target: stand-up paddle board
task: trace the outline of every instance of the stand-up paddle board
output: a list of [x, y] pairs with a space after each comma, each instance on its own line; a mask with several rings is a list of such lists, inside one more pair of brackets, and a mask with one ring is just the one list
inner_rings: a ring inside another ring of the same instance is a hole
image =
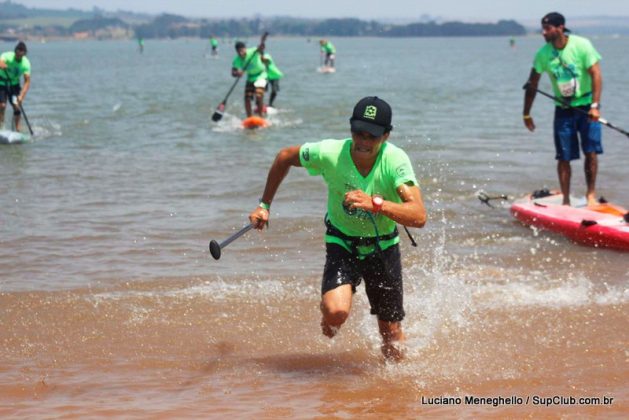
[[337, 70], [333, 67], [327, 66], [322, 66], [317, 69], [318, 72], [323, 73], [333, 73]]
[[269, 126], [269, 122], [263, 118], [259, 116], [252, 116], [247, 118], [242, 121], [242, 126], [246, 129], [251, 129], [264, 128]]
[[511, 214], [522, 223], [542, 229], [562, 234], [573, 241], [584, 245], [629, 251], [629, 212], [625, 208], [606, 202], [602, 202], [593, 206], [587, 206], [584, 199], [581, 203], [576, 203], [578, 200], [571, 200], [576, 206], [562, 206], [563, 195], [558, 192], [541, 190], [514, 202], [511, 207]]
[[7, 130], [0, 130], [0, 144], [19, 144], [28, 142], [30, 139], [29, 135], [18, 132]]

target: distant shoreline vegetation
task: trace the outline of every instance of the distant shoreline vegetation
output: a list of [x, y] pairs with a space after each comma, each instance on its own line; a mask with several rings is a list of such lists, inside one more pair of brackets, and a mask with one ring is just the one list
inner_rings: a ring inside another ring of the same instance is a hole
[[174, 15], [161, 15], [152, 22], [134, 27], [136, 36], [146, 38], [208, 37], [212, 35], [221, 37], [226, 36], [252, 36], [268, 31], [275, 35], [324, 36], [336, 36], [415, 37], [480, 36], [513, 36], [526, 34], [526, 28], [513, 20], [502, 20], [497, 23], [472, 23], [452, 22], [438, 23], [432, 22], [401, 25], [387, 24], [350, 18], [317, 20], [313, 19], [283, 18], [230, 19], [210, 21], [204, 19], [193, 21]]
[[193, 19], [171, 14], [164, 14], [157, 16], [123, 11], [109, 12], [99, 8], [88, 11], [72, 9], [63, 10], [30, 8], [8, 0], [0, 3], [0, 37], [26, 38], [31, 37], [61, 37], [110, 39], [135, 37], [148, 39], [155, 38], [166, 38], [193, 37], [206, 38], [212, 35], [219, 37], [243, 37], [254, 36], [266, 31], [276, 35], [303, 36], [340, 36], [411, 37], [486, 36], [510, 36], [525, 35], [527, 32], [525, 27], [513, 20], [501, 20], [496, 23], [430, 22], [414, 23], [402, 25], [360, 20], [352, 18], [332, 19], [311, 19], [283, 17], [228, 19]]

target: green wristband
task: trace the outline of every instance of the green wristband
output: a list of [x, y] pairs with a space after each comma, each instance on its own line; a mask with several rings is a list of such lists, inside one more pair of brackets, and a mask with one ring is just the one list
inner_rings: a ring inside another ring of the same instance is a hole
[[270, 204], [268, 204], [261, 200], [258, 206], [259, 207], [264, 209], [268, 211], [270, 210]]

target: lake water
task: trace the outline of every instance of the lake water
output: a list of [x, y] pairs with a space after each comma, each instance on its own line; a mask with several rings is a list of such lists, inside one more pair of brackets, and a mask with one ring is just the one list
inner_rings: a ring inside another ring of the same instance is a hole
[[[147, 41], [142, 56], [134, 42], [72, 42], [28, 43], [33, 82], [24, 106], [36, 135], [33, 142], [0, 148], [0, 415], [18, 417], [66, 416], [175, 417], [415, 417], [423, 415], [566, 416], [578, 415], [619, 416], [628, 412], [629, 260], [626, 253], [578, 246], [559, 236], [526, 228], [510, 217], [507, 204], [491, 209], [475, 198], [479, 190], [516, 197], [545, 186], [557, 188], [552, 133], [552, 102], [538, 94], [532, 113], [539, 128], [532, 134], [521, 124], [523, 89], [542, 36], [519, 38], [512, 49], [507, 38], [332, 39], [338, 49], [336, 74], [317, 73], [320, 57], [317, 39], [269, 38], [266, 47], [284, 73], [270, 129], [243, 131], [242, 80], [228, 100], [227, 113], [218, 125], [210, 117], [231, 86], [232, 43], [221, 43], [218, 59], [207, 57], [208, 44], [201, 40]], [[324, 258], [322, 218], [326, 207], [323, 181], [293, 167], [274, 200], [269, 231], [251, 232], [228, 247], [218, 262], [208, 254], [209, 239], [223, 240], [247, 223], [247, 215], [258, 203], [270, 164], [280, 147], [348, 135], [352, 107], [362, 96], [378, 95], [392, 104], [394, 129], [389, 141], [407, 150], [421, 185], [429, 219], [425, 229], [411, 229], [420, 246], [414, 248], [402, 237], [408, 357], [401, 365], [384, 364], [379, 353], [380, 338], [361, 287], [348, 321], [333, 341], [320, 334], [319, 290]], [[629, 128], [627, 78], [629, 37], [592, 39], [603, 58], [603, 116], [620, 127]], [[625, 207], [629, 205], [627, 137], [604, 127], [604, 153], [599, 160], [598, 194]], [[426, 404], [426, 400], [442, 397], [531, 397], [529, 404]], [[533, 396], [614, 397], [612, 405], [533, 405]], [[582, 195], [585, 189], [581, 160], [573, 165], [573, 194]], [[546, 75], [540, 89], [551, 92]]]

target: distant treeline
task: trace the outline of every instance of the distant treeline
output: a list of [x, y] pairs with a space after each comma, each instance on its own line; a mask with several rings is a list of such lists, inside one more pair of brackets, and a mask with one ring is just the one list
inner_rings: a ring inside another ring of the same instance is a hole
[[156, 18], [152, 22], [135, 26], [135, 36], [146, 38], [209, 37], [210, 35], [221, 36], [255, 36], [266, 30], [276, 35], [321, 36], [364, 36], [397, 37], [462, 36], [513, 36], [526, 34], [526, 29], [516, 21], [510, 20], [502, 20], [494, 24], [452, 22], [438, 23], [433, 22], [402, 25], [385, 24], [374, 21], [365, 21], [351, 18], [341, 19], [312, 20], [295, 18], [241, 19], [231, 19], [210, 21], [206, 20], [193, 21], [180, 16], [164, 14]]
[[475, 23], [447, 22], [443, 23], [429, 22], [398, 25], [349, 18], [339, 19], [309, 19], [285, 17], [242, 19], [190, 19], [177, 15], [163, 14], [156, 17], [148, 15], [122, 11], [110, 12], [95, 7], [92, 11], [84, 11], [73, 9], [61, 10], [30, 8], [11, 1], [0, 2], [0, 31], [24, 35], [45, 36], [73, 36], [78, 33], [101, 37], [114, 36], [134, 36], [146, 38], [208, 37], [212, 35], [220, 37], [244, 37], [258, 35], [264, 31], [277, 35], [310, 36], [368, 36], [391, 37], [466, 36], [508, 36], [523, 35], [527, 32], [523, 26], [512, 20], [502, 20], [496, 23]]

